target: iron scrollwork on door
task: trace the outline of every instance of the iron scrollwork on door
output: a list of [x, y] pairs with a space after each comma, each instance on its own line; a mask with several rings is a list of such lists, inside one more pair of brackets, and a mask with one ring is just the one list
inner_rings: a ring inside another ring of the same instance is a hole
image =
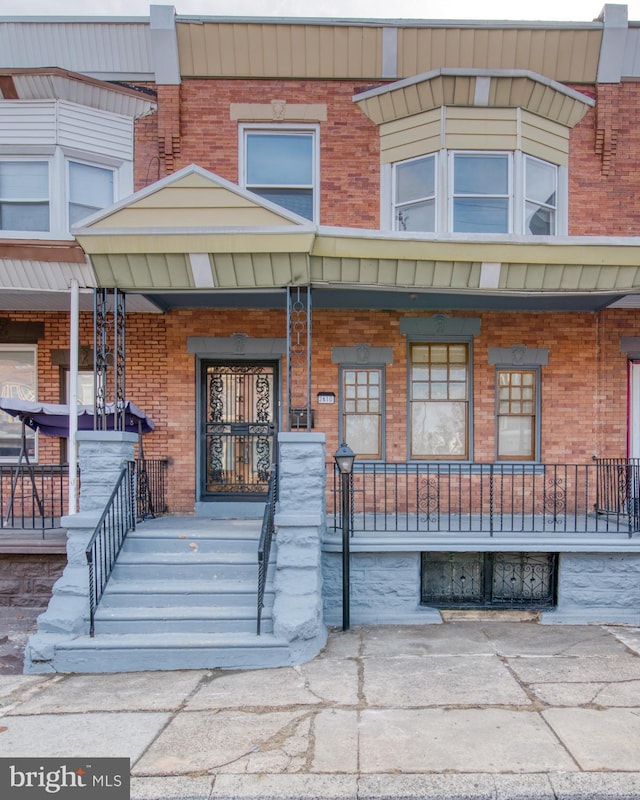
[[206, 491], [210, 493], [254, 494], [267, 492], [271, 464], [273, 459], [275, 368], [269, 365], [210, 365], [206, 370], [207, 417], [206, 422]]

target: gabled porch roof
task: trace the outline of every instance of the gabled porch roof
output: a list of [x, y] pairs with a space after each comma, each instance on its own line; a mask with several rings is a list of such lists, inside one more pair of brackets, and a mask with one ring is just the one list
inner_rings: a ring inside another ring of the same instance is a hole
[[438, 295], [443, 306], [454, 307], [464, 297], [463, 307], [522, 307], [557, 308], [598, 309], [640, 289], [640, 237], [543, 237], [500, 235], [434, 235], [318, 226], [193, 164], [146, 188], [118, 204], [88, 218], [73, 231], [94, 267], [98, 286], [152, 295], [160, 305], [217, 305], [216, 294], [241, 293], [248, 302], [247, 293], [281, 289], [290, 285], [310, 285], [333, 295], [336, 305], [350, 304], [357, 293], [379, 298], [380, 304], [367, 307], [394, 307], [394, 295], [400, 307], [405, 307], [400, 295]]

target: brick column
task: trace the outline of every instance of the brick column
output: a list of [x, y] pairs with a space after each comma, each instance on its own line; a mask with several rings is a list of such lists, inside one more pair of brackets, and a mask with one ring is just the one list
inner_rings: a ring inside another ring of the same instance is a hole
[[125, 463], [134, 459], [134, 448], [138, 438], [136, 434], [110, 431], [84, 431], [77, 434], [81, 485], [79, 513], [63, 517], [60, 524], [67, 529], [67, 564], [62, 575], [54, 585], [53, 592], [47, 610], [38, 617], [38, 632], [30, 637], [25, 653], [25, 673], [55, 672], [55, 646], [65, 640], [88, 633], [89, 594], [88, 571], [85, 552], [87, 546]]
[[275, 598], [273, 611], [275, 635], [289, 641], [293, 662], [298, 663], [310, 659], [325, 645], [327, 634], [322, 615], [321, 538], [325, 525], [325, 485], [326, 481], [325, 454], [325, 434], [310, 432], [279, 433], [279, 502], [275, 520], [277, 549], [275, 583]]

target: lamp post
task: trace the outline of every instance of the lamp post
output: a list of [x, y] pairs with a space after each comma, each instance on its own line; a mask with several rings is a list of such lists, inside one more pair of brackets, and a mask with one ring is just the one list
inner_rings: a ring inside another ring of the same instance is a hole
[[342, 512], [342, 561], [343, 583], [343, 631], [348, 630], [350, 625], [350, 544], [349, 540], [350, 528], [350, 478], [353, 468], [355, 454], [344, 441], [333, 456], [341, 476]]

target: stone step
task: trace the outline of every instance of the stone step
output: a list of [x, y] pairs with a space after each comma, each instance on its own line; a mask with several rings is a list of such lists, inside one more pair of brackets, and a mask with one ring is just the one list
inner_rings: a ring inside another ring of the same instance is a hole
[[[95, 630], [97, 635], [106, 635], [140, 633], [220, 633], [224, 632], [247, 633], [255, 633], [257, 622], [257, 607], [233, 606], [176, 606], [169, 607], [98, 607], [95, 619]], [[273, 630], [271, 608], [264, 607], [261, 619], [261, 631], [269, 634]]]
[[99, 673], [150, 670], [203, 669], [223, 668], [228, 669], [249, 669], [286, 666], [292, 663], [288, 642], [269, 633], [258, 636], [254, 633], [164, 633], [81, 636], [64, 641], [56, 646], [56, 670], [61, 671]]
[[185, 553], [145, 552], [127, 551], [120, 552], [112, 574], [112, 579], [118, 581], [131, 580], [135, 581], [156, 579], [173, 580], [189, 579], [194, 580], [241, 580], [256, 583], [258, 572], [257, 555], [233, 552], [213, 553], [201, 553], [195, 550]]
[[137, 530], [128, 534], [123, 545], [123, 552], [170, 552], [181, 553], [198, 552], [217, 553], [230, 552], [250, 554], [257, 558], [260, 533], [260, 529], [253, 533], [249, 531], [204, 532], [195, 531], [187, 532], [178, 528], [174, 530]]
[[[255, 606], [257, 602], [257, 581], [250, 582], [218, 580], [155, 580], [125, 581], [109, 580], [100, 604], [102, 608], [145, 606], [167, 607], [174, 606], [209, 606], [213, 605], [234, 606]], [[271, 605], [273, 601], [273, 588], [268, 586], [265, 595], [265, 605]]]

